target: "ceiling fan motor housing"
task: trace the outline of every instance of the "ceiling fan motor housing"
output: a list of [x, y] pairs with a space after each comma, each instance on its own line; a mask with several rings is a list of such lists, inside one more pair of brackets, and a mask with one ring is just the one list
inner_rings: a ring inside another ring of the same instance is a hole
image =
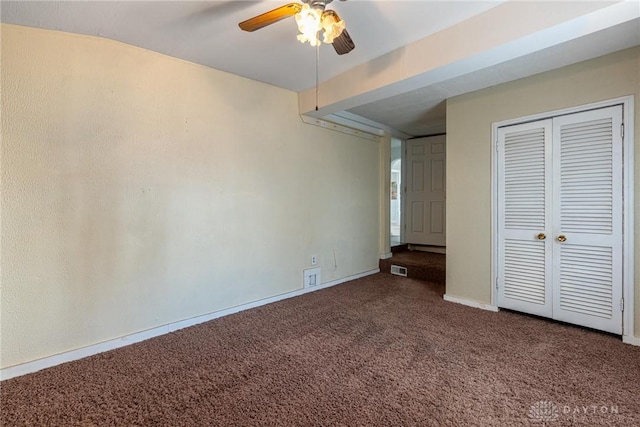
[[334, 0], [302, 0], [306, 3], [312, 8], [315, 9], [325, 10], [326, 5], [332, 2]]

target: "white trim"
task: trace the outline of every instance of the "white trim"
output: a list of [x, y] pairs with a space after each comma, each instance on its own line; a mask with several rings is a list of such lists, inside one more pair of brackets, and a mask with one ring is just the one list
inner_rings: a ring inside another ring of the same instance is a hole
[[640, 346], [640, 337], [628, 336], [623, 336], [623, 340], [622, 338], [623, 343], [624, 343], [636, 346]]
[[387, 252], [389, 253], [384, 253], [380, 254], [380, 259], [388, 259], [392, 258], [392, 252]]
[[337, 285], [374, 274], [379, 273], [380, 269], [375, 269], [325, 283], [315, 287], [297, 290], [222, 310], [172, 323], [107, 341], [73, 350], [36, 360], [0, 369], [0, 381], [31, 373], [60, 364], [77, 360], [100, 353], [115, 349], [170, 333], [174, 331], [192, 326], [215, 319], [243, 311], [305, 294]]
[[[633, 105], [634, 95], [626, 96], [602, 101], [550, 111], [502, 121], [498, 122], [492, 124], [492, 132], [495, 132], [493, 136], [497, 138], [497, 128], [512, 125], [534, 121], [553, 118], [558, 116], [567, 115], [590, 110], [611, 107], [611, 106], [625, 104], [629, 102]], [[495, 138], [492, 142], [495, 149]]]
[[541, 113], [523, 117], [492, 123], [491, 148], [491, 174], [492, 179], [491, 192], [491, 279], [491, 302], [496, 305], [497, 297], [495, 285], [497, 278], [497, 254], [498, 250], [497, 221], [497, 173], [497, 136], [499, 127], [540, 120], [595, 109], [604, 108], [616, 105], [622, 105], [625, 130], [625, 136], [623, 142], [623, 166], [624, 170], [623, 183], [624, 202], [623, 213], [625, 220], [623, 234], [624, 243], [623, 252], [623, 296], [625, 303], [625, 310], [623, 314], [623, 331], [622, 340], [626, 343], [636, 343], [640, 338], [635, 336], [634, 328], [635, 316], [635, 273], [634, 269], [635, 255], [634, 230], [634, 151], [635, 125], [634, 121], [635, 101], [634, 94], [608, 100]]
[[436, 246], [426, 245], [412, 244], [408, 244], [408, 249], [411, 250], [425, 252], [444, 254], [446, 254], [446, 246]]
[[406, 174], [406, 140], [402, 138], [401, 143], [401, 188], [397, 191], [400, 191], [401, 197], [400, 210], [401, 208], [400, 219], [400, 240], [401, 244], [405, 244], [406, 216], [406, 191], [405, 191], [407, 179]]
[[324, 116], [323, 119], [328, 121], [375, 134], [383, 135], [385, 131], [390, 133], [394, 138], [401, 139], [407, 139], [412, 137], [412, 136], [389, 126], [377, 122], [347, 111], [341, 111]]
[[492, 123], [491, 140], [491, 157], [490, 161], [491, 173], [491, 188], [490, 227], [491, 243], [490, 260], [491, 264], [490, 271], [491, 304], [497, 306], [498, 264], [498, 253], [499, 249], [498, 242], [499, 219], [498, 212], [498, 178], [499, 174], [498, 165], [499, 160], [498, 145], [498, 123]]
[[326, 120], [312, 117], [305, 115], [300, 115], [301, 119], [304, 123], [313, 125], [358, 137], [378, 142], [380, 142], [384, 132], [376, 129], [361, 127], [362, 128], [349, 127]]
[[635, 219], [634, 202], [634, 178], [635, 171], [634, 154], [635, 122], [634, 124], [635, 101], [634, 96], [623, 98], [623, 117], [625, 133], [623, 143], [623, 195], [624, 199], [623, 210], [623, 216], [625, 220], [623, 235], [624, 242], [623, 251], [623, 296], [625, 303], [625, 310], [623, 314], [623, 342], [627, 342], [636, 345], [640, 345], [640, 338], [635, 336], [634, 326], [635, 320], [635, 258], [634, 223]]
[[482, 303], [476, 301], [458, 297], [449, 295], [450, 294], [444, 294], [443, 299], [449, 302], [456, 303], [471, 307], [485, 310], [494, 312], [498, 312], [500, 310], [495, 305]]

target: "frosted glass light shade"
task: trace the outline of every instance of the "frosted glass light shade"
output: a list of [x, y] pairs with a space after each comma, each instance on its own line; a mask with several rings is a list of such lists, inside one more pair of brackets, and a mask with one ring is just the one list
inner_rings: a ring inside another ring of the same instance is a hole
[[317, 46], [321, 43], [318, 37], [318, 33], [322, 28], [322, 15], [323, 11], [321, 9], [311, 8], [306, 2], [302, 7], [301, 11], [295, 15], [295, 17], [300, 33], [297, 37], [301, 43], [309, 42], [311, 46]]

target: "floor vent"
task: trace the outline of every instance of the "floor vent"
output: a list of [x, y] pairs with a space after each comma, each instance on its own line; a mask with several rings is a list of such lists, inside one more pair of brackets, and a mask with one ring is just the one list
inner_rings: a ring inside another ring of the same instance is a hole
[[405, 267], [400, 266], [396, 265], [391, 265], [391, 274], [400, 276], [407, 277], [407, 268]]

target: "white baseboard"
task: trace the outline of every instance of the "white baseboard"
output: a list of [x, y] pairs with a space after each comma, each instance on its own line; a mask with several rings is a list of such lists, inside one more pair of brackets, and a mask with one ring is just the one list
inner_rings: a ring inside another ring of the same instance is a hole
[[388, 253], [386, 253], [380, 254], [380, 259], [388, 259], [392, 258], [392, 253], [390, 252]]
[[472, 307], [495, 312], [499, 311], [498, 307], [492, 305], [479, 302], [449, 295], [445, 294], [443, 298], [446, 301], [460, 304]]
[[379, 273], [380, 269], [374, 269], [340, 279], [335, 280], [310, 288], [301, 289], [218, 311], [188, 319], [182, 320], [158, 327], [107, 341], [73, 350], [36, 360], [0, 369], [0, 381], [35, 372], [47, 368], [125, 346], [170, 333], [174, 331], [253, 308], [294, 297], [347, 282], [374, 274]]
[[640, 337], [627, 336], [623, 336], [622, 339], [624, 343], [636, 346], [640, 346]]
[[442, 254], [446, 254], [446, 247], [444, 246], [436, 246], [422, 245], [408, 244], [409, 250], [436, 253]]

